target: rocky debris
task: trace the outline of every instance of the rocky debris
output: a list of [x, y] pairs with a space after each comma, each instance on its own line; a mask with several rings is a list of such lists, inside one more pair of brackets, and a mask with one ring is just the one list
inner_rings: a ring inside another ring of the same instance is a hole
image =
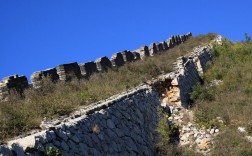
[[[216, 127], [212, 127], [207, 129], [203, 128], [199, 129], [193, 122], [193, 112], [183, 108], [183, 107], [176, 105], [169, 105], [169, 109], [171, 114], [168, 118], [168, 122], [170, 125], [172, 124], [176, 125], [180, 127], [179, 132], [179, 136], [177, 140], [178, 143], [182, 146], [187, 145], [191, 148], [196, 148], [196, 149], [199, 153], [206, 154], [210, 152], [213, 147], [214, 143], [214, 137], [219, 134], [219, 129]], [[166, 104], [162, 103], [163, 106], [168, 104]]]
[[59, 79], [62, 81], [70, 81], [74, 79], [78, 79], [77, 80], [81, 78], [82, 77], [79, 65], [78, 66], [77, 62], [72, 62], [74, 63], [64, 64], [58, 65], [56, 68], [58, 76], [59, 74]]
[[220, 85], [220, 84], [224, 82], [221, 80], [212, 80], [209, 85], [209, 87], [212, 87]]
[[242, 133], [246, 133], [245, 127], [238, 127], [238, 131]]
[[[196, 150], [204, 155], [208, 155], [213, 147], [214, 143], [214, 137], [220, 133], [218, 127], [203, 128], [199, 129], [193, 122], [193, 112], [187, 109], [189, 101], [189, 94], [191, 91], [191, 87], [195, 84], [200, 81], [199, 73], [204, 73], [206, 64], [212, 58], [211, 54], [211, 50], [208, 46], [204, 46], [195, 48], [188, 56], [178, 58], [174, 65], [174, 75], [171, 79], [171, 76], [162, 76], [162, 82], [165, 82], [165, 78], [170, 83], [162, 83], [166, 85], [160, 85], [166, 88], [166, 90], [160, 89], [162, 94], [160, 101], [162, 102], [161, 106], [169, 111], [168, 124], [173, 125], [173, 124], [180, 127], [179, 131], [179, 135], [177, 141], [181, 146], [188, 145], [192, 148], [196, 148]], [[179, 40], [177, 37], [172, 36], [169, 40], [170, 44], [172, 44], [175, 42], [183, 42], [183, 38]], [[224, 123], [219, 116], [215, 120], [220, 123]], [[166, 108], [168, 105], [169, 109]]]
[[[249, 133], [247, 132], [245, 127], [238, 127], [237, 129], [240, 133], [247, 134]], [[247, 140], [252, 143], [252, 136], [246, 135], [245, 136], [246, 140]]]

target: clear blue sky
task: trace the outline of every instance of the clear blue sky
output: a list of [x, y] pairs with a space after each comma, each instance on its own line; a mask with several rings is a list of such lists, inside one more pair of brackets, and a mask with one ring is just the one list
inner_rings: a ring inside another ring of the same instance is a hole
[[252, 36], [252, 0], [182, 0], [178, 1], [158, 0], [70, 0], [0, 0], [0, 79], [6, 76], [14, 74], [25, 75], [29, 78], [32, 72], [57, 66], [59, 64], [68, 63], [76, 61], [80, 63], [94, 60], [101, 56], [106, 56], [110, 57], [112, 53], [118, 52], [126, 49], [131, 50], [135, 49], [144, 44], [148, 45], [153, 42], [164, 40], [170, 35], [186, 33], [190, 31], [195, 35], [211, 32], [215, 32], [234, 41], [243, 39], [245, 31]]

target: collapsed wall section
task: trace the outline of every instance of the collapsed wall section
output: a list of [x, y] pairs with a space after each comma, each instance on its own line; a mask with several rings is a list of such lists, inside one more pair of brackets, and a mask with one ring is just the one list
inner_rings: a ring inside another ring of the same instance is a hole
[[144, 85], [136, 88], [127, 93], [118, 95], [102, 103], [97, 103], [79, 111], [74, 114], [79, 114], [77, 118], [73, 119], [64, 119], [68, 122], [63, 122], [57, 126], [51, 126], [45, 131], [12, 141], [8, 143], [8, 147], [0, 146], [0, 154], [19, 155], [42, 155], [44, 150], [48, 147], [54, 147], [60, 150], [65, 155], [143, 155], [155, 155], [155, 139], [157, 138], [155, 130], [158, 122], [157, 107], [160, 105], [158, 93], [149, 86]]
[[165, 94], [163, 99], [163, 103], [165, 103], [179, 105], [183, 106], [184, 108], [188, 108], [188, 107], [190, 103], [190, 93], [192, 90], [192, 88], [195, 84], [200, 82], [202, 74], [205, 72], [207, 66], [207, 62], [211, 61], [213, 56], [212, 55], [212, 43], [222, 44], [221, 43], [221, 36], [219, 36], [213, 40], [209, 45], [205, 46], [201, 46], [194, 48], [192, 52], [188, 55], [187, 56], [178, 58], [176, 62], [174, 64], [174, 72], [161, 76], [160, 75], [160, 79], [162, 79], [169, 80], [170, 84], [167, 84]]

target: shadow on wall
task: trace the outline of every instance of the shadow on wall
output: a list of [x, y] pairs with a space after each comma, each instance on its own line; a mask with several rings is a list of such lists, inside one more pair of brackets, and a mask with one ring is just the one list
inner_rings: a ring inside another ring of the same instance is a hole
[[88, 110], [81, 116], [74, 119], [70, 118], [64, 122], [57, 126], [52, 126], [48, 130], [9, 142], [7, 146], [0, 146], [0, 153], [12, 155], [14, 154], [21, 155], [43, 155], [45, 151], [47, 151], [49, 147], [56, 149], [64, 155], [108, 155], [106, 154], [115, 155], [155, 155], [156, 150], [155, 147], [157, 136], [156, 130], [158, 123], [158, 119], [157, 108], [160, 104], [158, 93], [149, 86], [143, 85], [127, 93], [120, 94], [115, 98], [109, 101], [99, 104], [94, 104], [92, 108]]

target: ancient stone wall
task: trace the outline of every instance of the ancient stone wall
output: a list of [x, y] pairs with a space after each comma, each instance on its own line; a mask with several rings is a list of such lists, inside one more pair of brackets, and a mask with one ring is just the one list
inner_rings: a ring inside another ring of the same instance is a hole
[[54, 147], [60, 150], [64, 156], [71, 155], [126, 155], [124, 156], [133, 155], [155, 155], [155, 143], [157, 136], [155, 131], [158, 122], [157, 107], [160, 105], [158, 93], [150, 87], [145, 85], [142, 85], [128, 92], [117, 95], [110, 99], [107, 99], [106, 102], [98, 103], [92, 105], [88, 108], [84, 108], [76, 112], [74, 116], [65, 119], [58, 125], [50, 125], [46, 130], [32, 135], [9, 142], [7, 146], [0, 146], [0, 154], [6, 155], [9, 154], [10, 156], [16, 154], [20, 156], [27, 155], [43, 155], [43, 151], [48, 147]]
[[3, 78], [0, 82], [0, 100], [7, 100], [8, 96], [9, 95], [11, 91], [18, 92], [16, 93], [22, 94], [23, 90], [27, 87], [28, 87], [28, 81], [26, 77], [24, 76], [12, 75], [14, 76], [10, 76]]
[[88, 62], [80, 64], [79, 65], [81, 73], [81, 74], [83, 77], [84, 78], [88, 77], [94, 73], [96, 73], [98, 70], [95, 62], [91, 61], [92, 62]]
[[48, 81], [55, 82], [58, 80], [59, 80], [59, 74], [58, 76], [56, 68], [50, 68], [52, 69], [48, 69], [43, 71], [39, 71], [32, 73], [31, 77], [30, 78], [32, 82], [32, 84], [34, 88], [38, 88], [42, 87], [43, 83], [43, 79], [47, 78], [48, 79], [50, 80]]
[[211, 60], [212, 56], [211, 51], [211, 45], [197, 47], [188, 55], [178, 58], [174, 65], [174, 71], [170, 73], [162, 75], [157, 78], [124, 93], [116, 95], [106, 100], [81, 108], [69, 117], [64, 119], [51, 122], [45, 120], [42, 125], [46, 130], [25, 137], [10, 141], [4, 146], [0, 146], [0, 154], [7, 155], [42, 155], [44, 150], [48, 147], [53, 147], [58, 149], [65, 155], [155, 155], [155, 143], [159, 140], [155, 131], [158, 121], [157, 108], [160, 104], [159, 98], [161, 97], [162, 103], [175, 104], [187, 108], [189, 103], [189, 94], [193, 86], [200, 81], [200, 73], [205, 70], [206, 63]]
[[[106, 57], [102, 57], [95, 60], [95, 62], [90, 62], [82, 63], [78, 65], [76, 62], [67, 64], [58, 65], [57, 67], [41, 71], [34, 72], [30, 77], [32, 84], [31, 86], [35, 88], [40, 88], [44, 84], [45, 80], [49, 81], [54, 83], [58, 81], [70, 81], [74, 79], [79, 79], [83, 78], [85, 79], [92, 75], [93, 73], [106, 71], [110, 68], [115, 67], [119, 67], [126, 63], [143, 59], [149, 56], [154, 56], [157, 52], [162, 52], [177, 45], [181, 43], [181, 41], [186, 41], [192, 34], [188, 32], [187, 34], [178, 36], [171, 36], [167, 41], [158, 43], [157, 44], [153, 43], [148, 47], [147, 46], [143, 46], [136, 50], [131, 52], [131, 51], [126, 50], [120, 53], [114, 54], [110, 60]], [[8, 96], [11, 88], [15, 88], [17, 92], [21, 93], [25, 87], [29, 86], [24, 84], [24, 87], [18, 83], [11, 83], [17, 86], [10, 87], [6, 87], [5, 81], [1, 83], [0, 92], [0, 100]]]

